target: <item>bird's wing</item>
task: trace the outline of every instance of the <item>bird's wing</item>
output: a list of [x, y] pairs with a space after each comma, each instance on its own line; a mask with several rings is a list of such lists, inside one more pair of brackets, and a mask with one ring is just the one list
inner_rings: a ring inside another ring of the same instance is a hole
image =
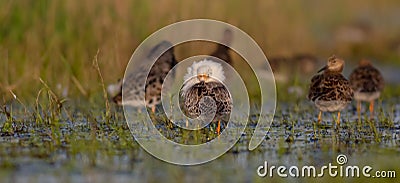
[[[180, 105], [183, 107], [185, 114], [191, 117], [198, 117], [201, 113], [201, 109], [208, 110], [204, 108], [210, 107], [214, 108], [216, 107], [216, 111], [217, 115], [222, 115], [231, 113], [232, 107], [232, 99], [230, 94], [226, 87], [222, 84], [218, 82], [209, 82], [207, 83], [198, 83], [189, 88], [183, 96], [183, 103]], [[209, 97], [206, 99], [213, 99], [216, 103], [209, 102], [202, 98]], [[204, 105], [206, 106], [199, 106]]]
[[230, 94], [227, 88], [222, 83], [216, 82], [210, 82], [208, 83], [207, 84], [207, 89], [208, 87], [210, 92], [211, 91], [210, 95], [213, 96], [214, 96], [214, 100], [216, 101], [218, 111], [217, 109], [217, 112], [219, 114], [228, 114], [231, 112], [232, 108], [232, 99]]
[[198, 117], [200, 114], [200, 110], [198, 106], [200, 100], [203, 96], [202, 89], [203, 86], [199, 84], [196, 84], [191, 87], [187, 89], [186, 93], [183, 95], [178, 95], [183, 97], [184, 98], [180, 101], [184, 101], [181, 104], [183, 111], [186, 115], [192, 118]]
[[318, 92], [316, 96], [314, 96], [314, 100], [318, 98], [318, 100], [331, 101], [335, 100], [346, 101], [351, 101], [353, 97], [353, 91], [348, 80], [342, 75], [340, 74], [331, 74], [322, 78], [320, 85], [316, 88], [318, 88]]
[[315, 101], [318, 96], [320, 96], [323, 91], [323, 87], [322, 89], [321, 84], [323, 81], [323, 74], [319, 74], [312, 77], [311, 82], [309, 87], [309, 91], [307, 97], [309, 100], [314, 101]]

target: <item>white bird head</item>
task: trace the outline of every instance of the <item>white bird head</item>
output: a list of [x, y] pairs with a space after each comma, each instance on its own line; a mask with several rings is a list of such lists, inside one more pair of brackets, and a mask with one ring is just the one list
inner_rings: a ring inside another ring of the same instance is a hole
[[199, 80], [200, 81], [204, 81], [204, 82], [208, 81], [208, 80], [212, 74], [212, 70], [208, 65], [204, 65], [197, 68], [197, 77]]
[[187, 72], [185, 76], [184, 77], [184, 85], [182, 89], [184, 93], [185, 93], [188, 88], [200, 82], [211, 82], [209, 81], [223, 82], [225, 79], [223, 68], [221, 64], [207, 59], [202, 60], [197, 62], [194, 62], [191, 66], [187, 68]]
[[[195, 77], [199, 80], [195, 83], [200, 82], [199, 78], [215, 80], [219, 80], [219, 82], [223, 82], [225, 79], [223, 68], [221, 64], [210, 60], [205, 59], [203, 60], [198, 62], [194, 62], [191, 66], [187, 68], [187, 73], [184, 77], [184, 81], [186, 82], [186, 81]], [[208, 78], [204, 78], [201, 76], [204, 76]]]

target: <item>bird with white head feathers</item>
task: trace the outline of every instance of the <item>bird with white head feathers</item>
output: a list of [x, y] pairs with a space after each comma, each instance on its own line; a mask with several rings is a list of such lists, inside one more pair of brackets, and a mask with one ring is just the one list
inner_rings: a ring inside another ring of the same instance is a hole
[[181, 106], [185, 115], [191, 118], [195, 118], [205, 114], [215, 114], [212, 122], [218, 122], [217, 131], [219, 135], [221, 128], [221, 120], [226, 123], [232, 109], [232, 99], [230, 93], [223, 83], [225, 79], [223, 68], [221, 64], [210, 60], [205, 59], [199, 62], [195, 62], [187, 69], [187, 73], [184, 77], [184, 83], [180, 92], [181, 102]]

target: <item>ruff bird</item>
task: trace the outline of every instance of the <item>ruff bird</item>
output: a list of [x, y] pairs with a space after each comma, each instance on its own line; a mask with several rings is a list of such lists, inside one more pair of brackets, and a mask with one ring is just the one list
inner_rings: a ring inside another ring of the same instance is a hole
[[323, 72], [322, 74], [318, 74], [312, 77], [310, 86], [309, 87], [308, 99], [312, 101], [319, 110], [318, 123], [321, 123], [321, 118], [322, 112], [338, 112], [336, 124], [340, 126], [340, 111], [344, 109], [353, 99], [353, 91], [348, 80], [342, 75], [342, 71], [344, 67], [344, 60], [336, 57], [337, 56], [333, 55], [327, 60], [327, 65], [318, 71], [318, 73]]
[[202, 115], [215, 115], [211, 117], [213, 123], [217, 122], [217, 127], [216, 132], [220, 135], [221, 127], [221, 119], [225, 124], [228, 120], [232, 109], [232, 98], [227, 88], [223, 83], [225, 79], [223, 68], [221, 64], [210, 60], [206, 59], [198, 62], [194, 62], [191, 66], [187, 68], [187, 72], [184, 78], [184, 84], [180, 91], [181, 102], [180, 103], [182, 109], [185, 115], [191, 118], [196, 118]]

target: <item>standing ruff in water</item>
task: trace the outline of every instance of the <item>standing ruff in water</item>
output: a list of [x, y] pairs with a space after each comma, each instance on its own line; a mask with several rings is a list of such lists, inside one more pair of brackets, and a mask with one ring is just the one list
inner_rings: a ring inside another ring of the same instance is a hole
[[358, 117], [360, 120], [361, 112], [361, 101], [369, 102], [370, 104], [369, 108], [370, 112], [370, 118], [373, 119], [374, 105], [374, 100], [378, 99], [384, 87], [384, 80], [380, 72], [367, 60], [361, 60], [358, 67], [350, 74], [350, 82], [351, 86], [354, 91], [354, 97], [357, 102], [357, 109]]
[[[144, 69], [130, 74], [126, 77], [124, 82], [120, 81], [117, 84], [108, 86], [108, 90], [110, 94], [115, 93], [117, 94], [113, 96], [113, 101], [119, 105], [126, 105], [139, 106], [142, 100], [144, 99], [139, 96], [143, 96], [143, 91], [145, 98], [146, 106], [151, 108], [151, 109], [154, 114], [156, 106], [161, 102], [161, 91], [164, 80], [170, 70], [175, 66], [177, 62], [174, 55], [174, 50], [171, 43], [167, 41], [162, 41], [150, 50], [145, 61], [150, 61], [155, 59], [155, 57], [159, 56], [163, 50], [169, 49], [160, 56], [156, 61], [152, 67], [150, 71], [148, 77], [144, 71]], [[124, 102], [122, 99], [122, 86], [124, 86], [126, 91], [127, 91], [124, 96]], [[143, 88], [143, 83], [137, 82], [142, 80], [147, 77], [145, 85]], [[145, 91], [142, 89], [145, 88]]]
[[309, 88], [308, 99], [311, 100], [320, 111], [318, 117], [318, 123], [321, 123], [321, 118], [322, 112], [338, 112], [337, 120], [336, 122], [339, 126], [340, 122], [340, 111], [346, 107], [353, 99], [353, 91], [348, 80], [342, 75], [342, 71], [344, 67], [344, 60], [340, 59], [333, 55], [328, 60], [327, 65], [317, 72], [325, 71], [321, 74], [316, 75], [311, 79], [311, 83]]
[[191, 118], [196, 118], [202, 115], [215, 115], [212, 122], [218, 122], [217, 127], [217, 133], [220, 134], [221, 128], [221, 119], [225, 122], [228, 120], [232, 109], [232, 99], [228, 90], [222, 82], [223, 82], [225, 78], [222, 65], [216, 62], [205, 59], [199, 62], [195, 62], [187, 69], [187, 73], [184, 77], [184, 84], [180, 92], [181, 102], [181, 106], [185, 115]]

